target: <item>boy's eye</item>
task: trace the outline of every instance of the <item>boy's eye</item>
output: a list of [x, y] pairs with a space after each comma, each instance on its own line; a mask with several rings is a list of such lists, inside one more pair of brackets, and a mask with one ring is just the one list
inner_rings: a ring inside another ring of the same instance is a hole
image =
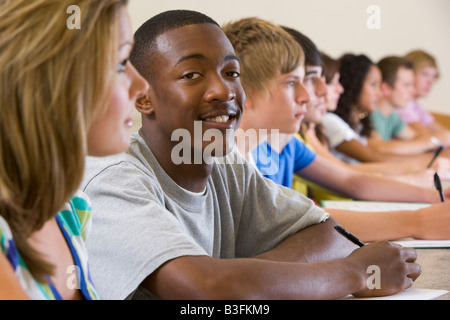
[[303, 84], [310, 84], [314, 82], [314, 78], [312, 77], [306, 77], [303, 82], [305, 83]]
[[226, 72], [226, 75], [230, 77], [236, 78], [240, 77], [240, 74], [237, 72]]
[[190, 73], [183, 76], [183, 78], [191, 80], [194, 80], [200, 78], [201, 75], [198, 73], [197, 73], [193, 72], [195, 73]]

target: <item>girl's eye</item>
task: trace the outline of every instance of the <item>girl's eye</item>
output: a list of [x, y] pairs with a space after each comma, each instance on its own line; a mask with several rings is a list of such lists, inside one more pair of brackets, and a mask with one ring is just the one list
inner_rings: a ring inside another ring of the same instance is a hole
[[126, 66], [129, 60], [127, 59], [125, 60], [118, 65], [117, 70], [118, 73], [124, 73], [126, 70]]

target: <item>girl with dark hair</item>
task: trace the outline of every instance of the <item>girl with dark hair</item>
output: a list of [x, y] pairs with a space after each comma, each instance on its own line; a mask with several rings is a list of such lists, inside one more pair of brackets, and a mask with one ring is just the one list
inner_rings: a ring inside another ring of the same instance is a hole
[[372, 128], [369, 115], [376, 110], [381, 95], [380, 88], [382, 77], [379, 69], [367, 56], [363, 55], [345, 54], [340, 59], [340, 82], [344, 89], [344, 91], [339, 100], [337, 108], [333, 113], [328, 113], [323, 117], [322, 124], [331, 150], [334, 155], [343, 161], [352, 164], [364, 162], [405, 161], [405, 160], [422, 163], [426, 163], [431, 160], [433, 154], [409, 155], [397, 155], [379, 152], [371, 147], [369, 143], [369, 139], [374, 138], [378, 133]]
[[[424, 186], [433, 187], [433, 179], [434, 169], [426, 170], [424, 164], [410, 162], [370, 162], [355, 164], [349, 164], [337, 158], [330, 150], [329, 145], [322, 126], [323, 112], [315, 108], [309, 107], [301, 126], [301, 139], [315, 152], [339, 165], [343, 165], [355, 170], [387, 176], [393, 179], [420, 186]], [[340, 82], [340, 65], [339, 60], [332, 58], [322, 52], [322, 72], [327, 90], [325, 102], [326, 108], [329, 112], [335, 111], [340, 97], [344, 91], [343, 87]], [[334, 199], [333, 193], [313, 187], [314, 197], [319, 196], [320, 200], [327, 199]]]

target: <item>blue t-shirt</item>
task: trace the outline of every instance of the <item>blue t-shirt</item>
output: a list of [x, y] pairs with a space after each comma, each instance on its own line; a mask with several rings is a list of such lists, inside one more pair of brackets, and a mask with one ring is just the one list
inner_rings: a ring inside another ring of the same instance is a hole
[[287, 145], [282, 150], [281, 154], [276, 153], [266, 141], [257, 146], [252, 152], [255, 163], [262, 175], [270, 179], [276, 183], [284, 186], [290, 188], [292, 187], [294, 173], [305, 168], [313, 162], [316, 157], [316, 154], [306, 147], [306, 145], [293, 136]]

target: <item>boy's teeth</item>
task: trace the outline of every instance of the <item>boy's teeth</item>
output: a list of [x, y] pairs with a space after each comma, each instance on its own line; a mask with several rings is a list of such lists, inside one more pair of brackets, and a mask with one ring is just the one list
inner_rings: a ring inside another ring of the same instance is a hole
[[229, 120], [229, 116], [228, 116], [222, 115], [224, 116], [219, 116], [212, 118], [207, 118], [206, 121], [211, 122], [227, 122]]

